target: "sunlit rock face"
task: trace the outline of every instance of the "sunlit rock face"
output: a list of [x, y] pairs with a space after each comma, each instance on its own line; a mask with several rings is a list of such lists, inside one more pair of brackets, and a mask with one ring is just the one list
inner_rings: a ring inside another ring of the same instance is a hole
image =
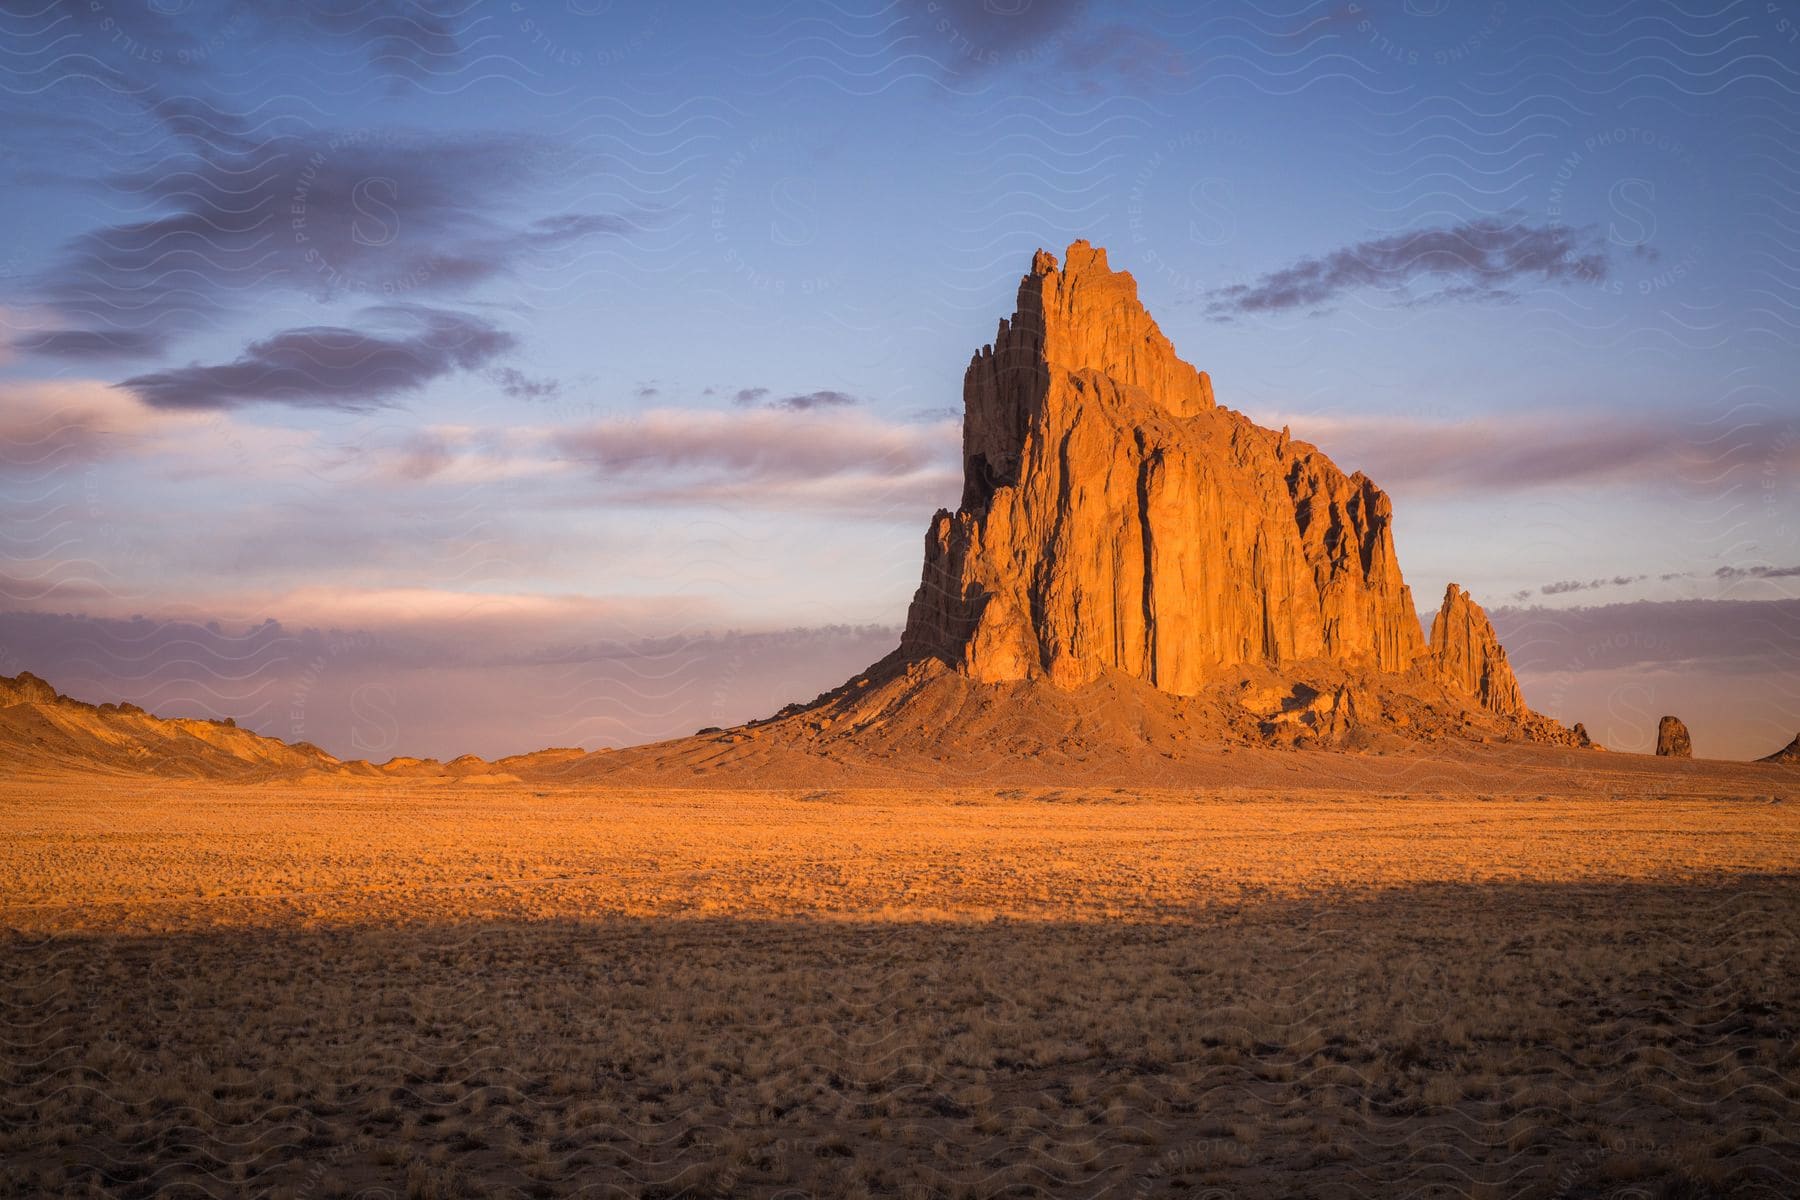
[[1427, 654], [1417, 614], [1394, 553], [1390, 499], [1365, 475], [1344, 473], [1318, 449], [1215, 404], [1210, 378], [1181, 359], [1142, 306], [1130, 274], [1110, 269], [1104, 251], [1078, 240], [1062, 263], [1040, 250], [1020, 285], [1016, 312], [972, 360], [964, 379], [964, 492], [958, 512], [939, 511], [927, 535], [923, 577], [909, 612], [902, 653], [940, 658], [973, 679], [992, 682], [1039, 678], [1073, 688], [1111, 667], [1176, 694], [1194, 694], [1227, 667], [1323, 659], [1367, 671], [1404, 672]]
[[[1468, 592], [1451, 583], [1430, 628], [1430, 662], [1442, 681], [1492, 712], [1511, 717], [1525, 717], [1528, 712], [1519, 685], [1485, 611], [1472, 600]], [[1578, 740], [1587, 740], [1584, 728]]]

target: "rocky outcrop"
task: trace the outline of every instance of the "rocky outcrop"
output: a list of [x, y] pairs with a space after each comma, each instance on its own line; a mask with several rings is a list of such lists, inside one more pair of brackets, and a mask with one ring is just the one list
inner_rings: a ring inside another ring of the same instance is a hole
[[22, 672], [16, 677], [0, 677], [0, 708], [22, 704], [54, 704], [60, 699], [59, 694], [45, 681], [29, 672]]
[[1800, 733], [1783, 748], [1756, 761], [1767, 763], [1800, 764]]
[[86, 703], [58, 693], [50, 684], [28, 672], [12, 678], [0, 676], [0, 771], [14, 774], [80, 772], [90, 774], [132, 773], [185, 778], [256, 778], [341, 767], [337, 759], [306, 743], [290, 744], [239, 728], [233, 719], [158, 718], [132, 703]]
[[1483, 708], [1503, 716], [1522, 718], [1528, 713], [1521, 690], [1504, 651], [1484, 610], [1459, 586], [1451, 582], [1432, 624], [1429, 644], [1430, 666], [1449, 687], [1474, 700]]
[[1665, 715], [1660, 719], [1655, 752], [1656, 756], [1688, 758], [1692, 757], [1692, 747], [1688, 731], [1684, 723], [1675, 716]]
[[937, 512], [927, 533], [923, 574], [902, 639], [902, 658], [937, 658], [978, 682], [1042, 679], [1070, 689], [1115, 669], [1174, 694], [1195, 694], [1228, 667], [1319, 660], [1371, 671], [1403, 672], [1426, 652], [1421, 629], [1393, 550], [1391, 501], [1367, 476], [1345, 473], [1314, 447], [1216, 405], [1209, 378], [1181, 359], [1141, 305], [1131, 275], [1110, 270], [1104, 252], [1078, 240], [1061, 265], [1040, 250], [1019, 287], [1016, 312], [972, 361], [964, 378], [964, 491], [958, 512]]

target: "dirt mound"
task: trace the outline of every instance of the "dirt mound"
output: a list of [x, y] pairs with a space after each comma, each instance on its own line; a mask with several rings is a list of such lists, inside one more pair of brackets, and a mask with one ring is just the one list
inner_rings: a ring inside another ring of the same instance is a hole
[[1248, 769], [1298, 770], [1298, 750], [1342, 750], [1342, 754], [1308, 756], [1305, 770], [1321, 778], [1371, 776], [1396, 769], [1395, 759], [1479, 753], [1484, 745], [1541, 741], [1516, 721], [1470, 705], [1427, 669], [1370, 678], [1323, 659], [1281, 669], [1242, 666], [1195, 695], [1171, 695], [1123, 672], [1107, 670], [1085, 685], [1063, 688], [1041, 678], [990, 683], [973, 680], [934, 659], [911, 661], [899, 653], [809, 704], [790, 706], [769, 719], [661, 743], [572, 757], [503, 760], [507, 769], [534, 780], [747, 784], [762, 786], [908, 786], [950, 782], [1051, 785], [1066, 782], [1180, 786], [1230, 784]]

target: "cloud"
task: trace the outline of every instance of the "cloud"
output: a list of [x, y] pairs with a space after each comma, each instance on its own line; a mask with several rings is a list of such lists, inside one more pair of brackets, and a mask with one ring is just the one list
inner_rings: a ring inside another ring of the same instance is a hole
[[1789, 578], [1800, 577], [1800, 565], [1785, 567], [1756, 566], [1744, 567], [1721, 566], [1715, 570], [1714, 577], [1721, 580], [1734, 581], [1746, 579]]
[[1564, 412], [1518, 411], [1504, 417], [1451, 422], [1384, 416], [1275, 415], [1264, 420], [1275, 428], [1287, 424], [1299, 435], [1318, 442], [1334, 460], [1362, 470], [1387, 488], [1439, 493], [1510, 492], [1562, 485], [1639, 484], [1714, 494], [1731, 486], [1733, 473], [1788, 479], [1800, 468], [1800, 417], [1770, 411], [1737, 410], [1707, 422], [1639, 412], [1627, 418], [1599, 418]]
[[1498, 607], [1489, 613], [1512, 663], [1523, 672], [1583, 672], [1646, 664], [1669, 668], [1706, 666], [1709, 670], [1743, 672], [1792, 669], [1800, 663], [1800, 598], [1762, 601], [1720, 600], [1642, 601], [1570, 608]]
[[[1647, 579], [1647, 575], [1640, 574], [1631, 576], [1621, 575], [1605, 578], [1584, 581], [1576, 580], [1564, 580], [1543, 585], [1539, 590], [1542, 595], [1560, 595], [1590, 590], [1624, 586]], [[1529, 591], [1520, 595], [1530, 595]]]
[[993, 0], [904, 0], [896, 12], [896, 34], [912, 43], [912, 47], [943, 51], [937, 55], [949, 64], [971, 70], [987, 67], [1009, 66], [1039, 58], [1046, 47], [1060, 47], [1072, 34], [1085, 6], [1085, 0], [1039, 0], [1024, 2], [997, 3]]
[[131, 453], [170, 448], [192, 433], [197, 420], [193, 414], [163, 414], [147, 407], [134, 398], [98, 380], [62, 380], [0, 385], [0, 473], [46, 478], [63, 469]]
[[1182, 52], [1141, 25], [1102, 19], [1107, 10], [1083, 0], [904, 0], [894, 10], [890, 29], [896, 54], [924, 57], [936, 63], [946, 77], [974, 79], [989, 73], [1013, 69], [1039, 70], [1051, 81], [1083, 91], [1098, 91], [1104, 79], [1132, 82], [1186, 73]]
[[560, 244], [595, 235], [620, 237], [643, 231], [647, 215], [627, 216], [615, 214], [564, 214], [535, 221], [530, 226], [530, 237], [544, 244]]
[[457, 22], [468, 13], [467, 6], [434, 0], [311, 0], [298, 6], [281, 0], [237, 0], [243, 10], [253, 13], [265, 30], [301, 41], [318, 43], [341, 54], [361, 50], [372, 66], [412, 82], [440, 74], [457, 65], [464, 33]]
[[488, 371], [488, 377], [498, 384], [505, 395], [519, 399], [542, 399], [560, 394], [561, 383], [553, 378], [535, 379], [512, 367], [499, 367]]
[[792, 409], [778, 404], [738, 410], [657, 409], [552, 434], [554, 453], [589, 469], [621, 499], [640, 503], [748, 503], [772, 507], [825, 507], [839, 510], [861, 504], [880, 511], [942, 500], [959, 486], [955, 465], [958, 429], [951, 421], [925, 425], [890, 422], [865, 413], [828, 404], [815, 410]]
[[517, 339], [482, 319], [448, 311], [408, 306], [384, 306], [365, 311], [372, 320], [411, 324], [412, 330], [386, 335], [339, 327], [321, 326], [288, 330], [251, 344], [243, 355], [230, 363], [182, 367], [128, 378], [119, 385], [152, 407], [170, 409], [222, 409], [258, 402], [358, 411], [393, 403], [397, 398], [457, 369], [472, 369], [513, 348]]
[[30, 333], [13, 340], [10, 348], [24, 353], [65, 360], [100, 361], [148, 357], [156, 353], [161, 345], [160, 338], [143, 331], [100, 329], [56, 329]]
[[199, 99], [149, 97], [144, 103], [165, 134], [143, 159], [102, 181], [109, 196], [151, 216], [95, 227], [70, 239], [29, 285], [29, 298], [56, 314], [58, 324], [86, 334], [49, 340], [51, 350], [129, 348], [140, 355], [160, 351], [176, 338], [234, 314], [252, 294], [285, 291], [318, 297], [454, 295], [546, 255], [563, 256], [583, 238], [627, 236], [656, 220], [652, 213], [565, 213], [521, 222], [510, 215], [529, 191], [550, 178], [553, 143], [536, 135], [422, 132], [398, 128], [290, 133], [246, 120]]
[[842, 391], [826, 389], [803, 393], [797, 393], [770, 399], [771, 390], [765, 387], [739, 389], [734, 396], [734, 403], [744, 407], [761, 406], [770, 409], [800, 412], [826, 408], [848, 407], [860, 403], [858, 397]]
[[854, 396], [837, 390], [820, 390], [814, 392], [790, 395], [773, 402], [776, 406], [789, 411], [806, 411], [818, 408], [847, 406], [857, 404], [859, 400]]
[[[1189, 68], [1183, 52], [1171, 43], [1142, 29], [1122, 23], [1111, 23], [1083, 33], [1082, 37], [1072, 40], [1064, 50], [1060, 65], [1066, 70], [1093, 75], [1111, 74], [1127, 79], [1140, 81], [1184, 76]], [[1097, 90], [1101, 85], [1094, 80], [1089, 87]]]
[[68, 54], [72, 34], [79, 35], [82, 45], [100, 48], [98, 59], [89, 51], [83, 68], [107, 79], [120, 73], [107, 63], [131, 70], [197, 75], [225, 59], [217, 52], [222, 45], [248, 40], [257, 44], [279, 39], [337, 59], [359, 54], [373, 67], [397, 79], [416, 80], [444, 73], [460, 61], [469, 6], [444, 0], [311, 0], [305, 5], [272, 0], [180, 0], [161, 3], [45, 5], [25, 1], [0, 5], [16, 22], [11, 50], [17, 57]]
[[1418, 230], [1362, 241], [1319, 257], [1305, 258], [1264, 276], [1253, 285], [1239, 284], [1213, 290], [1207, 312], [1222, 319], [1241, 314], [1317, 307], [1358, 288], [1401, 290], [1418, 280], [1442, 284], [1439, 292], [1411, 300], [1509, 299], [1509, 284], [1534, 278], [1545, 283], [1605, 279], [1610, 264], [1598, 233], [1555, 223], [1534, 226], [1519, 217], [1477, 219], [1439, 228]]

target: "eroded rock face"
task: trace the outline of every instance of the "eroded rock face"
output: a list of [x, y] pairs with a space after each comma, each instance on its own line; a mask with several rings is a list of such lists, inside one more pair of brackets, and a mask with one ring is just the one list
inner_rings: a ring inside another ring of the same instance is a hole
[[1659, 756], [1690, 758], [1692, 754], [1691, 740], [1685, 724], [1675, 716], [1667, 715], [1660, 719], [1655, 753]]
[[1404, 671], [1426, 652], [1421, 628], [1394, 553], [1390, 499], [1361, 473], [1347, 475], [1314, 447], [1216, 405], [1208, 377], [1180, 359], [1139, 302], [1131, 275], [1110, 270], [1104, 252], [1078, 240], [1060, 270], [1054, 256], [1039, 250], [1018, 291], [1017, 311], [972, 361], [965, 376], [964, 492], [958, 512], [939, 511], [927, 535], [924, 571], [901, 644], [904, 656], [936, 656], [974, 679], [993, 683], [1037, 677], [1074, 688], [1112, 667], [1176, 694], [1194, 694], [1226, 666], [1322, 659], [1374, 671]]
[[58, 699], [58, 693], [44, 680], [28, 672], [22, 672], [16, 677], [0, 677], [0, 707], [18, 704], [54, 704]]
[[[1432, 623], [1430, 638], [1430, 663], [1447, 685], [1478, 702], [1484, 708], [1507, 717], [1522, 718], [1528, 714], [1521, 690], [1504, 651], [1484, 610], [1459, 586], [1452, 582]], [[1579, 739], [1586, 744], [1586, 732], [1582, 729]]]

